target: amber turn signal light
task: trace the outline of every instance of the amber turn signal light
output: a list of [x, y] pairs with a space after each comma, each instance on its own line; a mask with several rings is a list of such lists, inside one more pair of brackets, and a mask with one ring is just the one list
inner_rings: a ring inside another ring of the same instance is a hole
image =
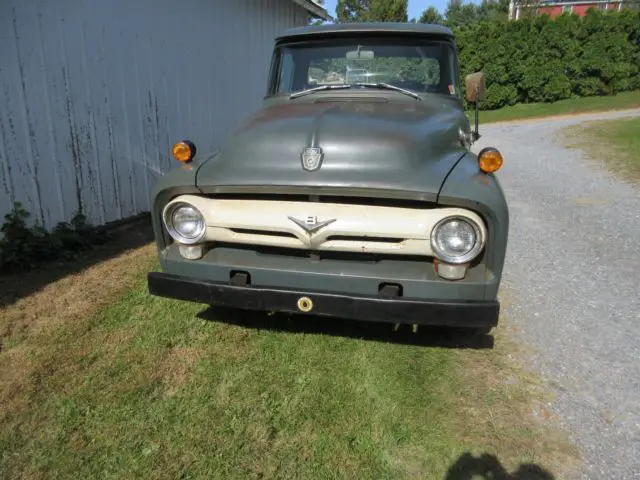
[[193, 143], [189, 141], [182, 141], [173, 145], [172, 150], [173, 157], [180, 162], [186, 163], [192, 160], [195, 154], [195, 147]]
[[491, 173], [495, 172], [501, 168], [503, 164], [503, 158], [500, 152], [496, 149], [492, 147], [487, 147], [480, 151], [478, 155], [478, 161], [480, 170], [486, 173]]

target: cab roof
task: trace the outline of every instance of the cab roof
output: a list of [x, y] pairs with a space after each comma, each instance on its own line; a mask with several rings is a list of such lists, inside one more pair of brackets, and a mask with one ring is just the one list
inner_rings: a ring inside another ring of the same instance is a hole
[[409, 23], [383, 22], [368, 22], [366, 23], [354, 23], [328, 24], [313, 26], [296, 27], [285, 30], [281, 35], [276, 38], [276, 41], [305, 38], [316, 36], [336, 35], [358, 33], [371, 33], [376, 34], [381, 33], [390, 34], [444, 36], [453, 38], [453, 32], [448, 28], [441, 25], [431, 24]]

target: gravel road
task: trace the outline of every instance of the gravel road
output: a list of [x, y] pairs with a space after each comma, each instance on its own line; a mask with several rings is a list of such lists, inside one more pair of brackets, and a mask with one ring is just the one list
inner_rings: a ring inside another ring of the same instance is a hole
[[580, 479], [640, 480], [640, 186], [625, 183], [577, 150], [563, 148], [554, 138], [562, 128], [590, 120], [640, 116], [640, 110], [594, 114], [540, 121], [536, 120], [480, 126], [482, 136], [474, 150], [490, 145], [498, 147], [505, 157], [505, 164], [499, 175], [509, 202], [511, 221], [507, 263], [505, 267], [503, 289], [508, 301], [503, 312], [516, 327], [518, 340], [532, 347], [535, 353], [529, 360], [558, 396], [552, 408], [559, 416], [570, 437], [582, 451], [584, 463]]

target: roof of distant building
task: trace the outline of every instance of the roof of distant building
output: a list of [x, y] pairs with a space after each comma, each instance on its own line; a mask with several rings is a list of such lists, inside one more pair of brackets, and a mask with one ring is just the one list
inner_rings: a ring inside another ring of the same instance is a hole
[[316, 2], [312, 0], [292, 0], [297, 4], [304, 8], [315, 17], [327, 21], [332, 20], [332, 18], [324, 8]]

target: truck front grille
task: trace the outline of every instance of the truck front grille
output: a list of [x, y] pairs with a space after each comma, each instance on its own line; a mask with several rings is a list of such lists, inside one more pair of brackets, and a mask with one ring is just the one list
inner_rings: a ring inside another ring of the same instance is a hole
[[382, 255], [433, 257], [430, 238], [433, 227], [441, 220], [449, 216], [468, 216], [479, 225], [483, 223], [475, 213], [459, 208], [425, 208], [425, 204], [417, 202], [396, 201], [347, 197], [306, 196], [303, 202], [301, 197], [294, 201], [289, 195], [281, 198], [275, 195], [226, 198], [205, 198], [193, 195], [179, 197], [198, 208], [203, 214], [207, 227], [205, 238], [207, 242], [266, 247], [273, 247], [314, 252], [320, 256], [324, 252], [337, 252]]

